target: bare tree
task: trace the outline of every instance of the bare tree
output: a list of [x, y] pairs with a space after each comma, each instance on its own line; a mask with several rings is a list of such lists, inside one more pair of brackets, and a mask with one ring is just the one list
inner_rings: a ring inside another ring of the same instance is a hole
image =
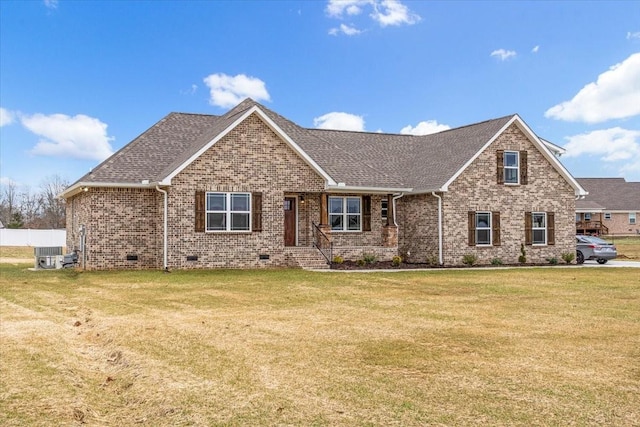
[[40, 202], [43, 226], [47, 228], [65, 228], [66, 223], [65, 216], [66, 205], [63, 199], [58, 198], [58, 195], [68, 186], [68, 182], [64, 180], [58, 175], [54, 175], [45, 179], [41, 185]]
[[42, 208], [41, 203], [41, 197], [39, 194], [32, 192], [30, 187], [26, 186], [20, 194], [20, 208], [23, 214], [25, 225], [28, 228], [42, 228], [41, 212]]
[[0, 185], [1, 190], [0, 193], [0, 220], [5, 225], [10, 223], [13, 218], [15, 213], [19, 210], [18, 189], [16, 182], [10, 181]]

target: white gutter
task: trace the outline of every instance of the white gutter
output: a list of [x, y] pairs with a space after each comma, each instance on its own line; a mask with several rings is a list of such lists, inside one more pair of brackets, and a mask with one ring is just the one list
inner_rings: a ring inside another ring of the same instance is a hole
[[444, 264], [443, 259], [443, 253], [442, 218], [442, 198], [434, 192], [430, 193], [438, 199], [438, 242], [439, 260], [439, 264], [442, 265]]
[[396, 221], [396, 211], [397, 213], [396, 204], [396, 200], [404, 196], [404, 194], [403, 193], [399, 193], [401, 194], [395, 196], [392, 198], [393, 214], [393, 222], [396, 227], [398, 227], [398, 225]]
[[62, 198], [66, 198], [81, 192], [84, 191], [88, 191], [89, 188], [135, 188], [144, 189], [153, 188], [153, 186], [148, 183], [130, 183], [96, 182], [79, 182], [68, 188], [61, 193], [56, 197]]
[[412, 188], [388, 188], [380, 187], [348, 186], [340, 183], [337, 185], [325, 185], [325, 190], [337, 193], [345, 192], [358, 193], [383, 194], [396, 193], [412, 192]]
[[167, 191], [162, 189], [156, 184], [156, 190], [163, 193], [164, 198], [163, 221], [164, 225], [163, 236], [163, 267], [165, 271], [168, 271], [167, 253], [168, 243], [167, 245], [168, 233], [168, 215], [167, 211], [168, 209], [168, 195]]

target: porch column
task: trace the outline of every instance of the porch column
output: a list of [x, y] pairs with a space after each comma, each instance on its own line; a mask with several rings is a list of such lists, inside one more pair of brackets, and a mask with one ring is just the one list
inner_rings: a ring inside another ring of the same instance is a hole
[[328, 222], [328, 193], [320, 193], [320, 223], [317, 227], [324, 233], [327, 238], [327, 243], [331, 242], [331, 227]]
[[328, 195], [325, 193], [321, 193], [320, 196], [320, 226], [328, 226]]
[[393, 207], [393, 195], [388, 193], [387, 198], [387, 220], [386, 224], [382, 229], [382, 241], [384, 247], [398, 247], [398, 234], [397, 227], [393, 220], [395, 213]]

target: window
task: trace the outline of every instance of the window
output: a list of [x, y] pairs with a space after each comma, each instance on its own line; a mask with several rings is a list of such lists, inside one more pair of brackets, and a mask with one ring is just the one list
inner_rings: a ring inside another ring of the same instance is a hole
[[497, 183], [500, 184], [526, 185], [528, 182], [528, 176], [527, 159], [528, 155], [526, 150], [518, 151], [510, 151], [498, 150], [496, 153], [497, 177]]
[[329, 217], [329, 221], [332, 230], [339, 231], [361, 231], [361, 197], [329, 197], [328, 201]]
[[605, 212], [604, 215], [604, 219], [609, 220], [611, 219], [611, 213], [609, 212]]
[[478, 212], [475, 214], [476, 228], [476, 245], [491, 245], [491, 212]]
[[555, 245], [555, 216], [554, 212], [525, 212], [525, 245]]
[[387, 222], [388, 210], [388, 199], [386, 198], [382, 198], [381, 203], [381, 216], [383, 223], [386, 223]]
[[468, 211], [469, 242], [469, 246], [500, 246], [500, 212], [478, 211]]
[[590, 221], [591, 219], [591, 213], [585, 213], [584, 216], [585, 221]]
[[519, 152], [505, 151], [504, 154], [504, 183], [511, 184], [519, 184]]
[[636, 224], [636, 212], [630, 212], [629, 215], [629, 224], [632, 225]]
[[579, 222], [581, 222], [581, 214], [577, 213], [576, 214], [576, 223]]
[[250, 193], [211, 193], [206, 193], [206, 231], [250, 231]]
[[547, 236], [546, 213], [542, 212], [532, 212], [532, 245], [546, 245], [547, 241], [546, 236]]

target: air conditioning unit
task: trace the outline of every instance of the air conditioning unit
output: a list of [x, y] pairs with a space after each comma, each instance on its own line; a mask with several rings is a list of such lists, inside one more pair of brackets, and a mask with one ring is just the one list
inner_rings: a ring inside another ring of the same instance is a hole
[[62, 252], [62, 247], [34, 247], [35, 269], [59, 269], [63, 267], [64, 256]]

